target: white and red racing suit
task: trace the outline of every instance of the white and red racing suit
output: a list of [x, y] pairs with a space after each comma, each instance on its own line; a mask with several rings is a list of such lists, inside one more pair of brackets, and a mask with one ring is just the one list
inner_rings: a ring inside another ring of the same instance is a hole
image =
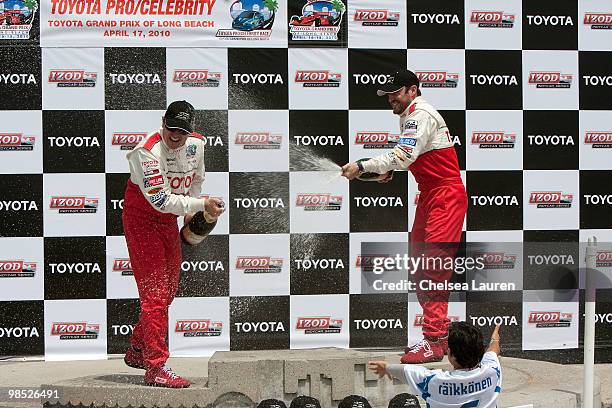
[[162, 366], [169, 356], [166, 340], [168, 328], [168, 309], [174, 298], [178, 287], [182, 256], [177, 221], [178, 216], [204, 210], [205, 199], [199, 198], [204, 177], [204, 144], [202, 136], [194, 132], [182, 147], [172, 150], [162, 141], [161, 129], [150, 134], [127, 155], [131, 174], [126, 186], [122, 220], [131, 263], [140, 296], [140, 318], [129, 341], [134, 348], [142, 350], [145, 364], [149, 367]]
[[[363, 162], [364, 171], [382, 174], [392, 170], [410, 170], [414, 176], [420, 192], [413, 227], [411, 233], [411, 256], [427, 256], [454, 257], [456, 253], [456, 244], [460, 241], [463, 223], [467, 208], [467, 195], [461, 178], [456, 152], [446, 124], [442, 116], [421, 96], [415, 98], [405, 111], [400, 115], [400, 126], [401, 134], [397, 145], [392, 151]], [[448, 331], [448, 291], [422, 291], [419, 281], [423, 279], [441, 282], [449, 279], [453, 269], [429, 269], [425, 268], [418, 271], [415, 276], [417, 281], [417, 294], [423, 310], [424, 319], [423, 332], [426, 337], [443, 337]]]

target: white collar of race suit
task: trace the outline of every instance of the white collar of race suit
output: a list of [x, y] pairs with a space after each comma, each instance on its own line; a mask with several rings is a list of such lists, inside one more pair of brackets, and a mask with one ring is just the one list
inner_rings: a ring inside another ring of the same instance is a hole
[[413, 99], [413, 100], [409, 105], [400, 115], [400, 117], [402, 117], [407, 116], [410, 112], [411, 107], [417, 103], [421, 102], [425, 102], [424, 98], [421, 96], [417, 96], [417, 97]]

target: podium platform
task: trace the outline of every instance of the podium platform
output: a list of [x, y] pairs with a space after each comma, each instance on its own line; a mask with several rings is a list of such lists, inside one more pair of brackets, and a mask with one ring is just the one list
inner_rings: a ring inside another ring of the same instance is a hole
[[[108, 366], [98, 374], [79, 376], [76, 370], [74, 378], [50, 381], [48, 376], [41, 377], [42, 388], [58, 388], [61, 400], [47, 401], [34, 406], [61, 408], [67, 407], [132, 408], [181, 408], [252, 408], [261, 400], [271, 398], [283, 399], [288, 405], [297, 395], [309, 395], [319, 399], [322, 408], [335, 408], [345, 396], [353, 394], [365, 396], [374, 408], [383, 408], [394, 395], [408, 391], [406, 385], [384, 378], [380, 379], [366, 368], [368, 360], [385, 360], [398, 363], [400, 352], [387, 350], [322, 348], [303, 350], [247, 351], [217, 352], [210, 358], [171, 358], [171, 366], [194, 383], [189, 389], [175, 390], [144, 386], [143, 371], [131, 369], [122, 365], [122, 361], [116, 359], [112, 364], [122, 368], [114, 373], [107, 368], [111, 361], [78, 363], [104, 364]], [[538, 407], [581, 407], [581, 367], [536, 361], [501, 357], [504, 379], [499, 407], [533, 406]], [[601, 406], [600, 381], [596, 376], [595, 393], [596, 406]], [[430, 368], [451, 369], [450, 364], [445, 360], [439, 363], [429, 364]], [[77, 362], [55, 363], [70, 365]]]

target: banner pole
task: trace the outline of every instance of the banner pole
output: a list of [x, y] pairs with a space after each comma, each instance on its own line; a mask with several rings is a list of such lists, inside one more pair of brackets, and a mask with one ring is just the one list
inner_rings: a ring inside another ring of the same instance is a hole
[[596, 256], [597, 240], [594, 236], [588, 238], [588, 243], [585, 257], [586, 265], [585, 288], [585, 321], [584, 344], [584, 365], [583, 404], [583, 408], [593, 408], [594, 398], [594, 359], [595, 337], [595, 320], [596, 298], [596, 292], [594, 274], [596, 267]]

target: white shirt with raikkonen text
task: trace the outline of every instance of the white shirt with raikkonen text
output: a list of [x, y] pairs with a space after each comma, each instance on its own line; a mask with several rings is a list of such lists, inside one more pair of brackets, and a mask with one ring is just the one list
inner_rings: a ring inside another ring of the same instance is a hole
[[456, 370], [450, 371], [438, 370], [430, 370], [422, 366], [405, 364], [392, 364], [387, 366], [387, 370], [391, 375], [408, 384], [412, 392], [424, 399], [430, 408], [496, 408], [498, 397], [501, 391], [502, 378], [501, 367], [498, 357], [494, 352], [486, 352], [483, 357], [479, 366], [470, 370]]

